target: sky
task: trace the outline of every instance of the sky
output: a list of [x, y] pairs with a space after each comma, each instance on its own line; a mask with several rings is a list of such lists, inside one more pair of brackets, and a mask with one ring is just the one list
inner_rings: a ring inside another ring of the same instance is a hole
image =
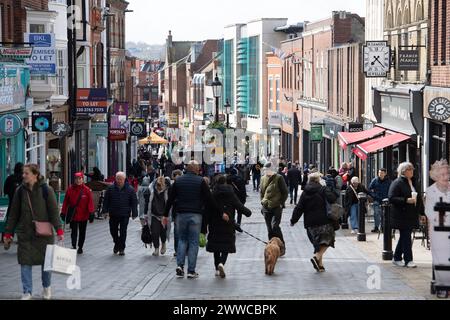
[[135, 12], [127, 13], [126, 26], [126, 33], [127, 41], [141, 41], [150, 44], [164, 44], [169, 30], [171, 29], [174, 41], [218, 39], [223, 37], [224, 26], [236, 23], [242, 23], [259, 18], [288, 18], [291, 24], [303, 21], [312, 21], [329, 17], [334, 10], [342, 10], [354, 12], [363, 17], [366, 15], [365, 8], [366, 0], [224, 0], [220, 1], [214, 0], [164, 0], [160, 1], [146, 0], [129, 0], [129, 9]]

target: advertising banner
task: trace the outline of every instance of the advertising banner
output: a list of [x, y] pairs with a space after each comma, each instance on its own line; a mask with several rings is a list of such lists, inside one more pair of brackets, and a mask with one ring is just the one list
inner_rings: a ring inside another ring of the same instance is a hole
[[56, 75], [57, 58], [55, 44], [55, 35], [51, 33], [33, 33], [31, 34], [25, 33], [25, 42], [29, 42], [33, 49], [33, 51], [30, 58], [26, 59], [25, 62], [29, 65], [31, 69], [30, 71], [32, 75]]

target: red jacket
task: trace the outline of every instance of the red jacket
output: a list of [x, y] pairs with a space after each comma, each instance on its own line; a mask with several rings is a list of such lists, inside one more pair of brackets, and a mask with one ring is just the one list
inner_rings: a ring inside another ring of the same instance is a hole
[[81, 198], [72, 221], [77, 222], [83, 222], [89, 220], [89, 215], [95, 211], [92, 194], [91, 190], [86, 186], [84, 184], [80, 186], [73, 184], [75, 185], [70, 186], [66, 193], [63, 205], [61, 210], [63, 215], [67, 215], [67, 210], [69, 206], [75, 206], [78, 200], [80, 193], [81, 189], [83, 189], [83, 194]]

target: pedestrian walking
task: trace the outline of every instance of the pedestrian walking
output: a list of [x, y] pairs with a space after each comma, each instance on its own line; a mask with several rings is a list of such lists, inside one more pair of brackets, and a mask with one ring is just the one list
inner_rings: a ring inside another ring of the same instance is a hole
[[137, 202], [137, 197], [133, 187], [129, 185], [126, 179], [126, 174], [123, 172], [117, 172], [114, 184], [106, 190], [103, 208], [103, 214], [109, 215], [110, 232], [114, 242], [113, 254], [125, 255], [127, 232], [128, 225], [130, 217], [130, 213], [133, 220], [138, 217]]
[[[170, 212], [170, 221], [173, 222], [174, 226], [173, 231], [174, 229], [174, 256], [177, 256], [178, 240], [179, 239], [177, 230], [176, 219], [176, 210], [175, 205], [174, 203]], [[171, 187], [172, 189], [172, 187], [177, 178], [182, 176], [183, 172], [180, 170], [175, 170], [172, 172]], [[170, 191], [169, 189], [169, 193], [170, 195]]]
[[150, 182], [150, 177], [146, 176], [144, 176], [141, 180], [141, 182], [138, 188], [137, 199], [138, 199], [139, 211], [139, 218], [142, 226], [146, 225], [145, 224], [145, 217], [146, 213], [145, 208], [147, 202], [148, 204], [150, 194], [149, 189], [151, 183]]
[[[285, 207], [285, 202], [288, 197], [288, 190], [285, 182], [282, 176], [276, 173], [272, 168], [271, 162], [267, 162], [264, 167], [265, 175], [262, 177], [260, 194], [262, 207], [262, 213], [265, 219], [267, 229], [269, 242], [273, 237], [277, 237], [285, 243], [280, 225], [281, 221], [283, 208]], [[282, 256], [285, 254], [284, 249], [282, 251]]]
[[418, 196], [418, 192], [413, 182], [414, 172], [414, 167], [411, 163], [405, 162], [400, 164], [397, 171], [398, 177], [391, 185], [389, 189], [389, 200], [392, 205], [391, 212], [391, 225], [392, 229], [397, 229], [400, 233], [400, 237], [398, 241], [393, 260], [394, 265], [402, 267], [413, 268], [417, 267], [413, 260], [412, 243], [412, 230], [419, 228], [419, 214], [423, 215], [424, 210], [422, 198]]
[[261, 165], [258, 161], [258, 163], [254, 164], [251, 169], [251, 172], [253, 184], [253, 191], [259, 191], [261, 178]]
[[359, 177], [353, 177], [350, 182], [346, 191], [346, 197], [345, 195], [346, 202], [345, 207], [350, 214], [350, 224], [352, 229], [351, 234], [358, 234], [359, 224], [359, 193], [363, 193], [368, 194], [367, 190], [360, 182]]
[[[237, 169], [232, 168], [227, 178], [228, 184], [232, 186], [236, 195], [242, 204], [246, 205], [245, 204], [247, 200], [247, 196], [246, 185], [245, 180], [241, 177], [239, 176], [238, 171]], [[240, 225], [242, 221], [242, 215], [238, 211], [237, 222]]]
[[308, 166], [305, 167], [303, 171], [303, 175], [301, 185], [302, 190], [305, 190], [305, 188], [307, 184], [309, 172], [309, 170]]
[[304, 214], [304, 227], [307, 231], [308, 238], [314, 247], [314, 255], [311, 261], [316, 271], [321, 272], [325, 272], [323, 261], [323, 257], [329, 246], [334, 248], [335, 240], [335, 232], [333, 223], [328, 217], [328, 208], [329, 204], [335, 203], [337, 199], [336, 193], [327, 186], [322, 186], [321, 181], [321, 177], [319, 173], [314, 173], [309, 176], [309, 180], [297, 206], [294, 209], [291, 220], [291, 226], [294, 226]]
[[72, 248], [76, 250], [78, 240], [78, 247], [77, 254], [83, 254], [83, 249], [86, 237], [86, 230], [88, 221], [92, 223], [94, 220], [94, 213], [95, 207], [94, 207], [92, 191], [84, 184], [84, 175], [82, 171], [75, 174], [75, 183], [68, 188], [61, 211], [61, 215], [65, 223], [70, 225], [71, 231], [71, 240]]
[[207, 223], [208, 229], [208, 240], [206, 250], [214, 254], [214, 261], [216, 277], [226, 278], [225, 265], [229, 254], [236, 253], [235, 236], [235, 217], [236, 211], [248, 217], [251, 217], [251, 211], [242, 204], [234, 192], [233, 188], [226, 183], [226, 177], [222, 175], [217, 177], [213, 193], [213, 197], [218, 206], [219, 211], [213, 212], [209, 212]]
[[288, 171], [287, 176], [289, 188], [290, 204], [297, 204], [298, 193], [298, 189], [299, 185], [302, 181], [301, 172], [298, 167], [298, 163], [297, 163], [291, 167]]
[[167, 205], [164, 212], [163, 225], [167, 225], [169, 221], [168, 219], [170, 211], [175, 204], [177, 232], [179, 238], [177, 252], [177, 266], [176, 273], [177, 277], [184, 277], [184, 269], [187, 247], [188, 249], [188, 270], [187, 278], [192, 279], [199, 278], [196, 269], [197, 259], [199, 248], [199, 240], [202, 224], [202, 216], [204, 208], [208, 203], [211, 210], [218, 210], [216, 205], [213, 199], [209, 188], [203, 178], [199, 176], [200, 165], [195, 161], [190, 161], [186, 169], [186, 174], [176, 179], [171, 189]]
[[368, 188], [369, 194], [373, 199], [374, 221], [374, 229], [370, 232], [378, 233], [381, 225], [382, 208], [381, 207], [383, 200], [388, 198], [389, 189], [391, 184], [391, 182], [387, 176], [387, 169], [381, 168], [378, 172], [378, 177], [374, 178], [371, 182]]
[[[8, 220], [10, 208], [12, 205], [13, 198], [17, 188], [22, 184], [23, 180], [23, 167], [24, 167], [23, 163], [20, 163], [20, 162], [15, 165], [13, 174], [7, 177], [4, 184], [4, 192], [8, 197], [8, 206], [6, 216], [6, 221]], [[1, 242], [4, 242], [4, 233], [2, 233]]]
[[93, 170], [93, 172], [91, 173], [86, 174], [87, 177], [90, 178], [90, 181], [104, 181], [104, 175], [103, 175], [98, 167], [94, 167]]
[[[41, 266], [41, 274], [43, 289], [43, 298], [47, 300], [51, 299], [51, 273], [44, 271], [45, 252], [47, 245], [53, 245], [55, 242], [55, 237], [53, 229], [57, 230], [58, 241], [64, 241], [64, 231], [61, 224], [57, 202], [54, 190], [46, 184], [44, 179], [41, 175], [38, 166], [34, 164], [26, 164], [23, 170], [23, 182], [14, 195], [10, 212], [10, 216], [7, 223], [5, 237], [5, 242], [10, 244], [12, 241], [12, 233], [15, 229], [18, 237], [18, 251], [17, 249], [18, 262], [21, 266], [21, 276], [23, 291], [22, 300], [31, 300], [33, 291], [32, 276], [32, 266]], [[48, 233], [38, 233], [35, 225], [38, 220], [40, 225], [45, 224]], [[43, 223], [48, 222], [50, 225]]]
[[348, 164], [345, 162], [343, 162], [339, 170], [339, 175], [342, 179], [343, 183], [342, 190], [346, 190], [348, 185], [350, 182], [350, 181], [348, 173], [349, 169], [348, 168]]
[[168, 199], [170, 183], [163, 177], [158, 177], [150, 186], [148, 189], [149, 195], [148, 200], [145, 204], [145, 223], [149, 224], [151, 232], [154, 250], [153, 256], [165, 255], [167, 249], [166, 245], [167, 237], [167, 231], [166, 226], [163, 226], [162, 221], [164, 214], [164, 212]]

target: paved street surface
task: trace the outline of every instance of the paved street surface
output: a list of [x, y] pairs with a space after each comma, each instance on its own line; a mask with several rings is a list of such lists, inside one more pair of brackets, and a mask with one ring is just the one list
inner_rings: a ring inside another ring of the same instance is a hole
[[[393, 268], [392, 263], [381, 262], [382, 236], [378, 241], [376, 235], [369, 235], [367, 243], [357, 243], [356, 239], [347, 230], [338, 232], [335, 250], [331, 249], [327, 252], [324, 262], [327, 273], [317, 274], [309, 261], [312, 256], [312, 246], [308, 240], [302, 222], [292, 228], [288, 223], [294, 206], [288, 206], [284, 214], [282, 227], [287, 245], [287, 255], [278, 262], [275, 275], [270, 277], [264, 275], [263, 244], [244, 234], [237, 234], [237, 254], [231, 255], [226, 265], [227, 279], [214, 278], [213, 256], [201, 249], [197, 265], [200, 278], [196, 280], [180, 279], [175, 278], [175, 259], [173, 255], [173, 241], [169, 243], [167, 256], [153, 257], [151, 249], [145, 249], [140, 241], [140, 225], [138, 221], [130, 223], [126, 257], [113, 256], [112, 251], [112, 244], [107, 221], [96, 221], [93, 225], [89, 225], [84, 255], [78, 257], [77, 263], [81, 269], [81, 290], [70, 290], [66, 288], [66, 276], [54, 275], [52, 287], [56, 299], [235, 299], [434, 299], [429, 293], [429, 284], [431, 277], [431, 254], [416, 240], [414, 244], [414, 252], [419, 268], [414, 270]], [[19, 266], [16, 257], [16, 245], [8, 253], [0, 248], [0, 299], [15, 299], [20, 297], [21, 289]], [[263, 218], [260, 212], [258, 194], [249, 190], [250, 197], [247, 204], [253, 212], [252, 218], [244, 220], [243, 229], [266, 240], [267, 235]], [[375, 267], [381, 274], [380, 289], [368, 287], [368, 269]], [[41, 291], [40, 278], [40, 270], [36, 267], [34, 271], [34, 286], [37, 299]], [[70, 234], [66, 233], [66, 246], [70, 246]]]

